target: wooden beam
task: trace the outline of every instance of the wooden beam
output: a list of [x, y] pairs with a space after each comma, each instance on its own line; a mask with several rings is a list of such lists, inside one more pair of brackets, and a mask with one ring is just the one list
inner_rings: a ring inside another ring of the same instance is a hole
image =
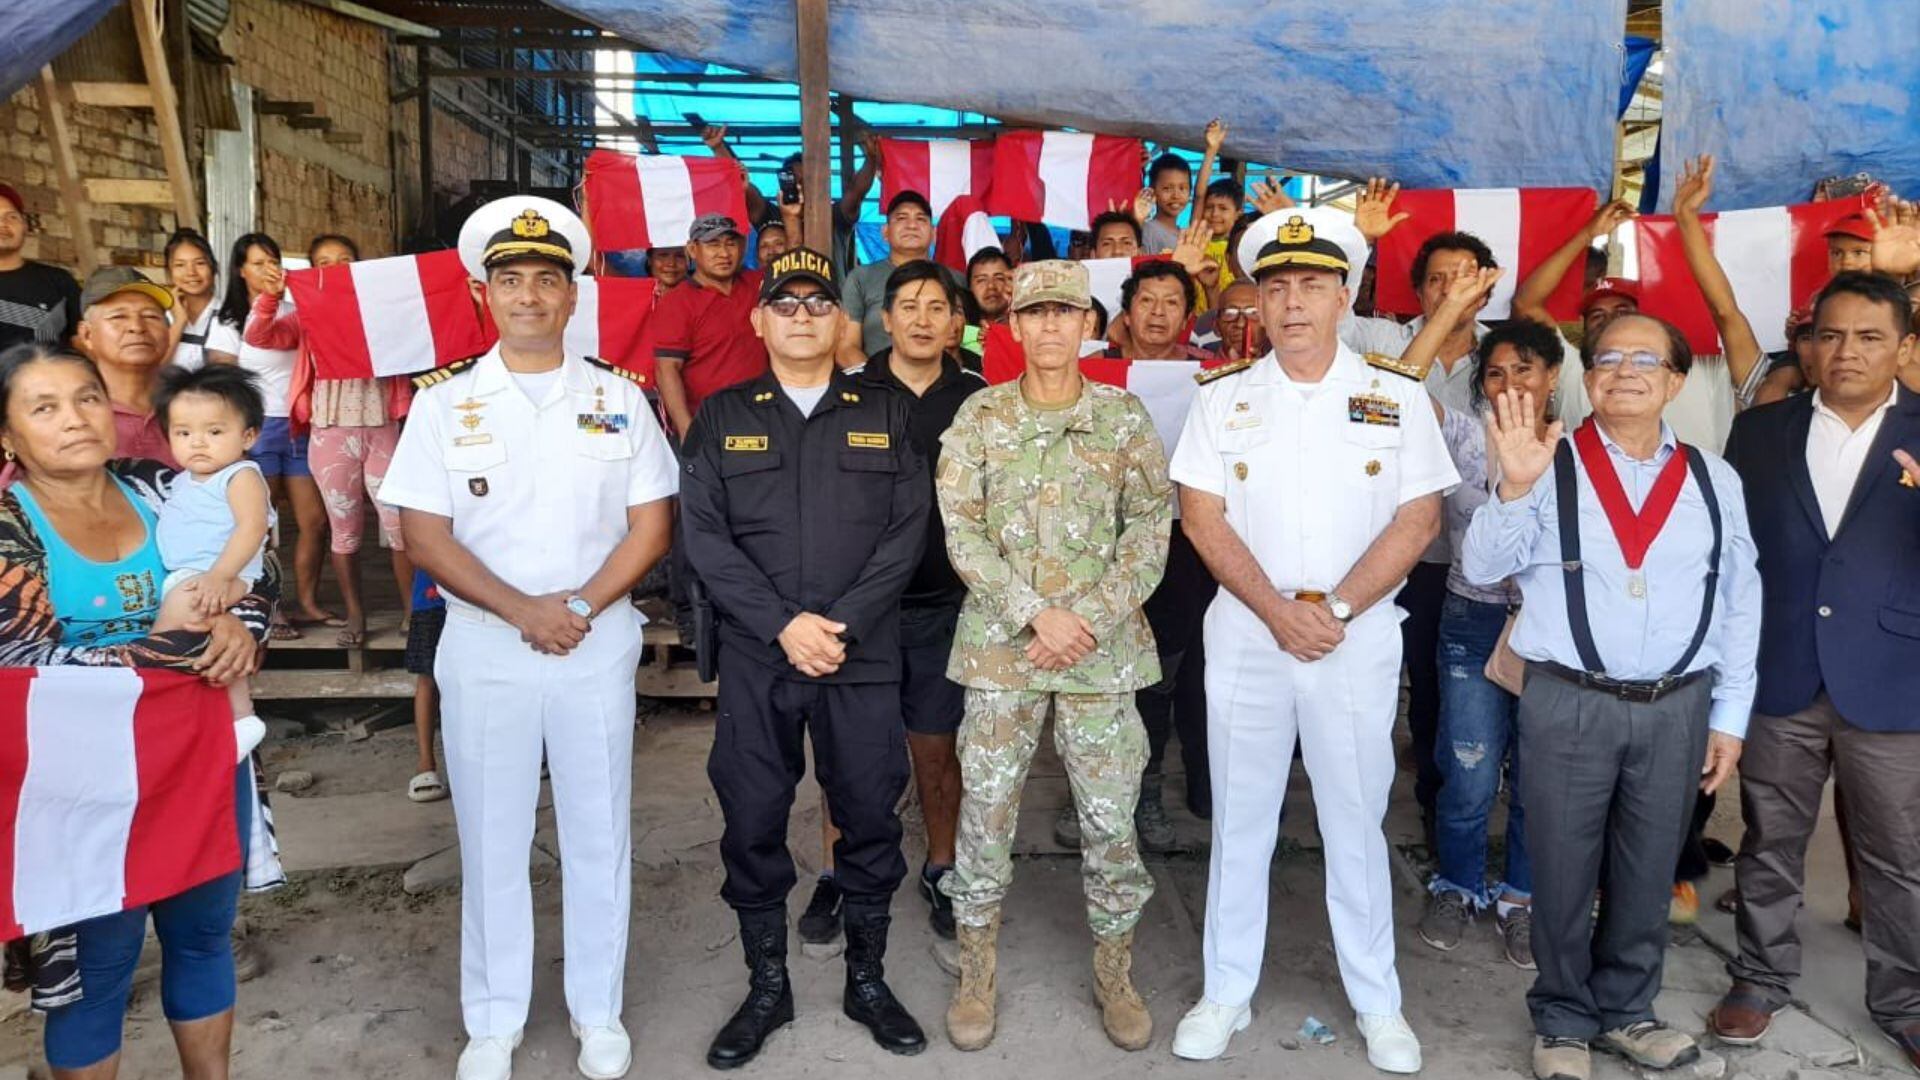
[[831, 143], [829, 95], [828, 0], [794, 0], [801, 109], [802, 182], [805, 203], [803, 231], [809, 246], [824, 252], [832, 252]]
[[849, 95], [843, 93], [834, 96], [833, 110], [839, 134], [839, 167], [843, 192], [850, 189], [856, 174], [854, 147], [856, 118], [853, 109], [853, 101]]
[[148, 84], [151, 90], [166, 173], [170, 179], [177, 227], [199, 229], [201, 224], [177, 101], [154, 7], [146, 0], [129, 0]]
[[91, 82], [76, 81], [69, 85], [75, 104], [102, 107], [153, 108], [152, 88], [142, 83]]
[[256, 102], [255, 111], [264, 115], [298, 116], [309, 115], [316, 111], [316, 103], [285, 100], [278, 100], [262, 97]]
[[82, 183], [88, 199], [94, 203], [166, 206], [173, 206], [177, 200], [174, 185], [168, 180], [109, 178], [86, 178]]
[[420, 94], [417, 102], [418, 114], [418, 147], [420, 190], [420, 220], [416, 235], [425, 236], [433, 234], [437, 224], [434, 199], [433, 154], [433, 116], [435, 109], [433, 98], [429, 57], [429, 46], [424, 43], [416, 46], [415, 54]]
[[359, 144], [364, 140], [361, 132], [341, 131], [327, 131], [322, 138], [328, 143], [337, 145], [352, 144]]
[[309, 130], [330, 131], [334, 122], [332, 117], [316, 116], [291, 116], [286, 118], [287, 124], [294, 129]]
[[348, 0], [302, 0], [307, 4], [402, 34], [427, 38], [438, 38], [439, 32], [430, 26], [382, 12]]
[[45, 135], [49, 144], [82, 276], [89, 275], [98, 265], [85, 189], [82, 183], [73, 149], [75, 142], [68, 120], [65, 103], [51, 65], [41, 67], [37, 89]]

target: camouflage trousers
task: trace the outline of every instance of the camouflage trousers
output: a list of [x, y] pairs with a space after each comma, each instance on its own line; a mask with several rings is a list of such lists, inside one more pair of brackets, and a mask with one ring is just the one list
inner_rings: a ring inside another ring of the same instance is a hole
[[969, 926], [986, 926], [998, 910], [1012, 880], [1012, 857], [1020, 800], [1046, 717], [1053, 712], [1056, 749], [1065, 767], [1078, 813], [1082, 841], [1083, 881], [1090, 927], [1097, 936], [1114, 936], [1132, 929], [1154, 890], [1153, 879], [1141, 860], [1135, 837], [1134, 813], [1148, 751], [1146, 735], [1131, 693], [1087, 694], [969, 689], [957, 744], [963, 782], [954, 871], [943, 878], [942, 889], [954, 902], [956, 921]]

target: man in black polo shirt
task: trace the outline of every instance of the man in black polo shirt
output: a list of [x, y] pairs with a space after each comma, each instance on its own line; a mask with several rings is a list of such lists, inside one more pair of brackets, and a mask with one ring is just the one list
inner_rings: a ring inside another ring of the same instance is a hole
[[[945, 677], [955, 629], [966, 590], [949, 561], [940, 515], [930, 514], [923, 555], [901, 599], [901, 697], [907, 740], [927, 833], [928, 854], [919, 879], [920, 892], [931, 902], [931, 926], [943, 939], [955, 937], [951, 900], [939, 891], [938, 881], [951, 870], [962, 787], [955, 737], [964, 712], [964, 689]], [[891, 387], [910, 400], [909, 431], [913, 446], [925, 459], [929, 498], [940, 451], [940, 440], [964, 399], [986, 385], [981, 377], [967, 370], [944, 348], [959, 301], [958, 290], [942, 267], [920, 259], [897, 267], [886, 281], [884, 320], [893, 345], [888, 353], [876, 356], [864, 370], [863, 381]]]
[[30, 226], [21, 194], [10, 185], [0, 184], [0, 349], [29, 342], [69, 347], [80, 316], [80, 290], [75, 278], [60, 268], [26, 259], [22, 252]]
[[794, 791], [807, 766], [802, 737], [811, 737], [815, 770], [841, 833], [834, 856], [844, 894], [847, 976], [842, 1008], [887, 1050], [911, 1055], [925, 1048], [925, 1035], [882, 980], [891, 896], [905, 875], [896, 805], [909, 776], [901, 724], [900, 598], [923, 554], [932, 497], [924, 460], [911, 446], [908, 396], [837, 369], [832, 359], [843, 321], [835, 272], [828, 257], [802, 246], [770, 263], [750, 320], [770, 356], [768, 373], [716, 392], [699, 410], [683, 447], [682, 506], [687, 556], [718, 613], [718, 717], [708, 771], [726, 820], [720, 849], [726, 876], [721, 896], [736, 910], [750, 975], [749, 995], [709, 1046], [708, 1062], [716, 1068], [734, 1068], [755, 1057], [769, 1033], [794, 1018], [793, 996], [786, 972], [786, 897], [796, 878], [786, 839]]

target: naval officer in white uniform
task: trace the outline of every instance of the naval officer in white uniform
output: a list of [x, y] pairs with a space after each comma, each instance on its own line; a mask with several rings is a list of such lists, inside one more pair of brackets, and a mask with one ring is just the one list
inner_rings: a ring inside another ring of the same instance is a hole
[[424, 375], [380, 497], [402, 509], [402, 528], [414, 561], [438, 583], [450, 606], [434, 672], [442, 693], [443, 736], [462, 857], [462, 1011], [469, 1042], [457, 1065], [457, 1080], [506, 1080], [528, 1014], [533, 964], [533, 920], [528, 868], [543, 753], [549, 765], [562, 865], [565, 996], [584, 1076], [610, 1079], [627, 1073], [632, 1051], [620, 1018], [630, 903], [630, 790], [636, 671], [644, 619], [628, 601], [629, 591], [668, 548], [678, 466], [638, 385], [619, 368], [565, 351], [562, 339], [578, 295], [573, 273], [590, 255], [587, 232], [572, 212], [549, 200], [518, 195], [481, 206], [462, 229], [460, 253], [502, 337], [487, 354]]
[[1178, 1026], [1172, 1051], [1185, 1059], [1212, 1059], [1248, 1024], [1266, 939], [1269, 870], [1295, 741], [1299, 739], [1325, 844], [1326, 896], [1341, 976], [1374, 1067], [1407, 1074], [1421, 1068], [1420, 1044], [1403, 1018], [1394, 950], [1389, 859], [1382, 823], [1395, 770], [1393, 742], [1402, 647], [1394, 595], [1441, 524], [1441, 495], [1458, 481], [1422, 381], [1392, 358], [1359, 356], [1340, 342], [1336, 327], [1350, 300], [1344, 277], [1354, 264], [1345, 247], [1295, 211], [1278, 211], [1248, 228], [1240, 254], [1258, 284], [1260, 312], [1274, 351], [1205, 373], [1170, 466], [1188, 535], [1222, 588], [1206, 615], [1208, 739], [1214, 800], [1213, 838], [1204, 939], [1205, 995]]

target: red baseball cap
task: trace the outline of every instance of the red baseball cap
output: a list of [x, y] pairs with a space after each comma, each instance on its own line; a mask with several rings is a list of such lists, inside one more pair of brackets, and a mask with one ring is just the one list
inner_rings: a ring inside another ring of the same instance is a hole
[[1597, 280], [1594, 286], [1585, 293], [1580, 300], [1579, 309], [1583, 316], [1600, 299], [1608, 297], [1621, 297], [1631, 301], [1638, 307], [1641, 297], [1641, 287], [1638, 280], [1620, 277], [1604, 277]]
[[0, 183], [0, 197], [11, 203], [19, 213], [25, 214], [26, 210], [23, 198], [16, 188], [4, 183]]
[[1864, 216], [1859, 214], [1852, 214], [1839, 219], [1829, 226], [1824, 235], [1828, 236], [1843, 235], [1871, 242], [1874, 238], [1873, 230]]

